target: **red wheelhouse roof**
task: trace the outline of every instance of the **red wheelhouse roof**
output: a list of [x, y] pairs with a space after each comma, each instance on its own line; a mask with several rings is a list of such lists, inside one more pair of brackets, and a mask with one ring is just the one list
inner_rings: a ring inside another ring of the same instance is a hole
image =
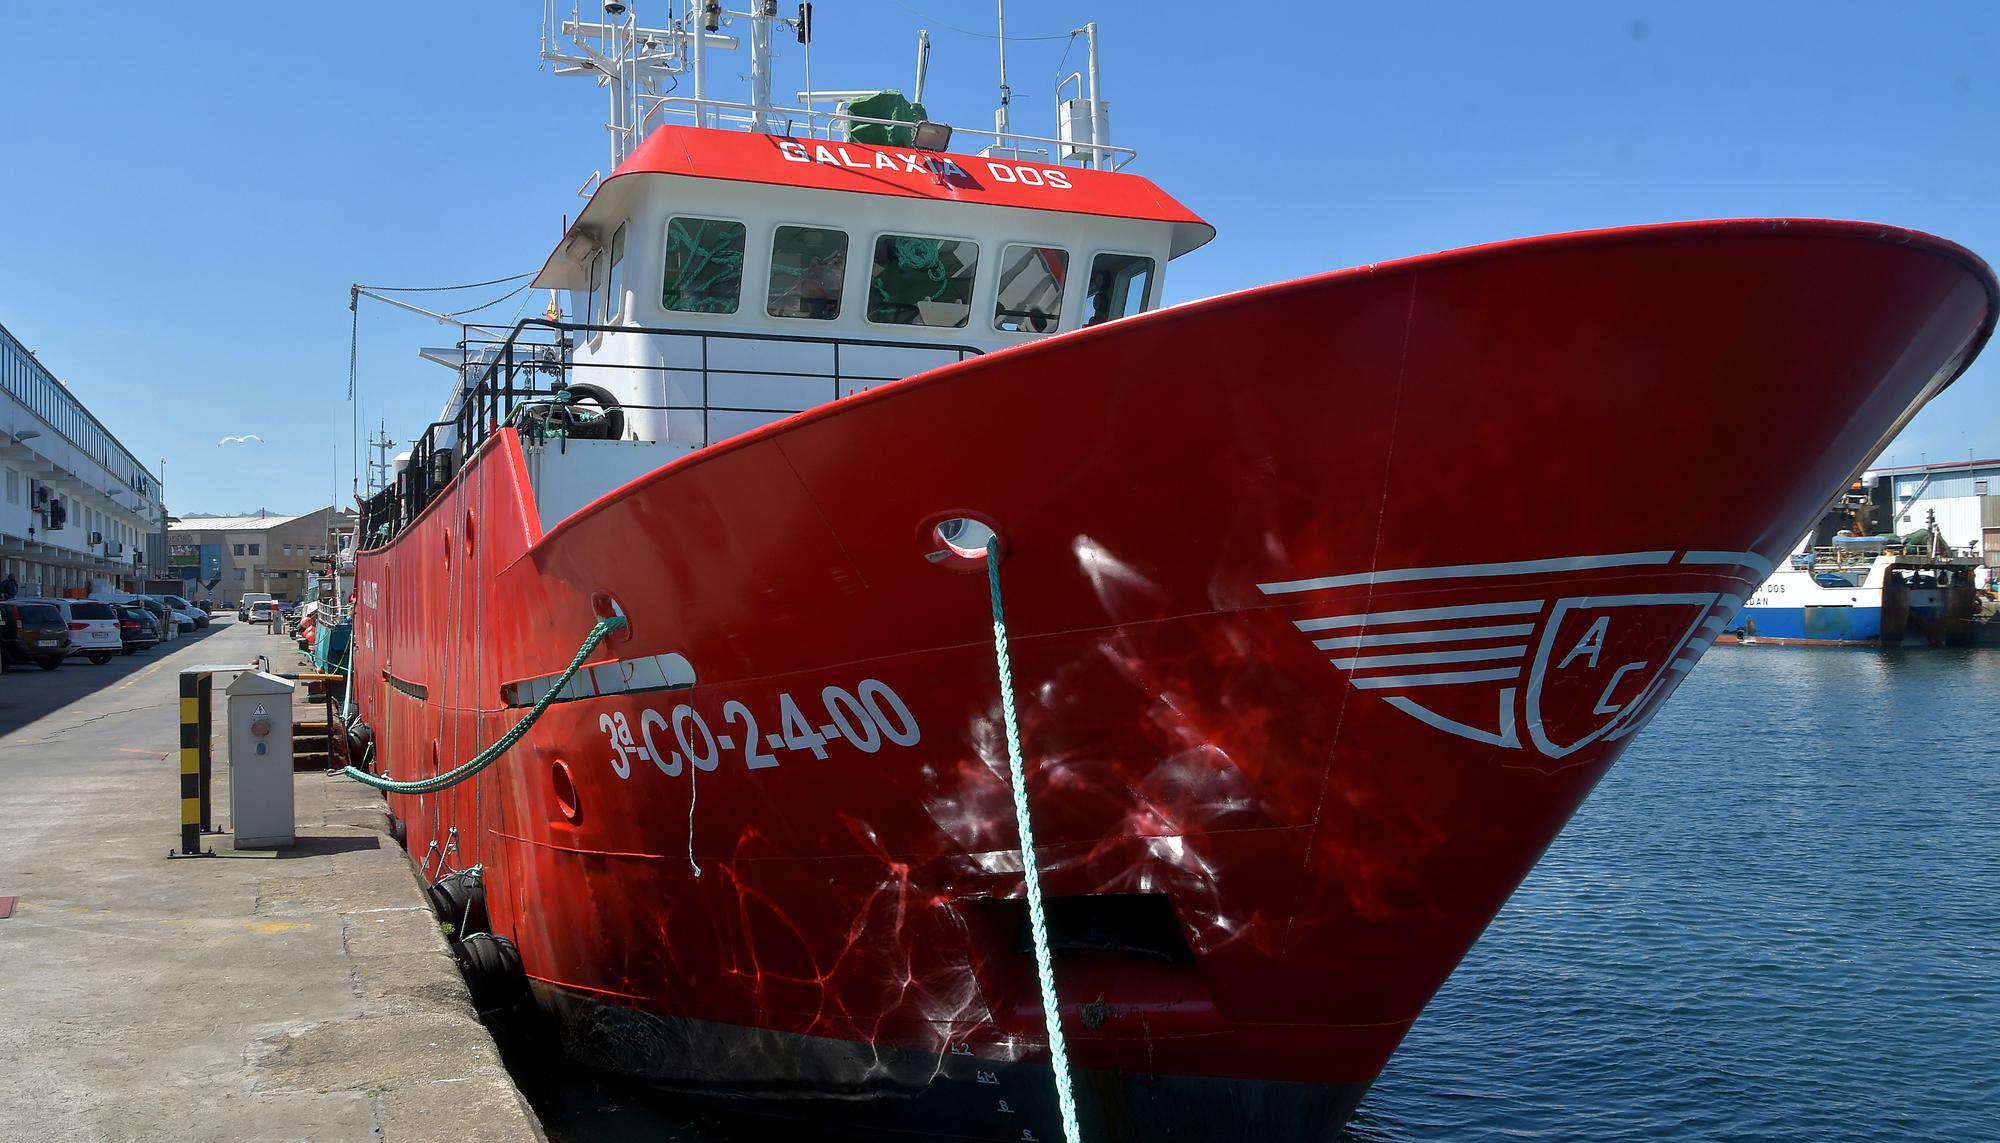
[[[1145, 177], [1117, 172], [961, 154], [680, 126], [661, 126], [599, 187], [591, 206], [612, 182], [634, 175], [659, 174], [1061, 212], [1171, 223], [1175, 227], [1170, 257], [1194, 250], [1214, 237], [1215, 229]], [[589, 205], [576, 221], [579, 226], [592, 216]]]

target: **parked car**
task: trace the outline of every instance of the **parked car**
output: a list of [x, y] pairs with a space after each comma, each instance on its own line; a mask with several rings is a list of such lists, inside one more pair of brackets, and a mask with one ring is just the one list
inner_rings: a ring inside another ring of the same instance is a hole
[[240, 598], [237, 605], [238, 617], [239, 621], [246, 621], [250, 619], [250, 608], [258, 601], [269, 601], [272, 597], [267, 593], [247, 593]]
[[0, 603], [0, 656], [9, 666], [32, 662], [46, 670], [56, 670], [67, 655], [69, 645], [67, 620], [61, 610], [45, 600], [18, 599]]
[[268, 623], [274, 615], [282, 613], [282, 606], [273, 600], [266, 598], [251, 602], [248, 606], [247, 615], [247, 621], [253, 623]]
[[161, 600], [169, 605], [189, 615], [196, 629], [207, 628], [211, 622], [206, 611], [182, 597], [174, 595], [162, 595]]
[[118, 614], [111, 603], [101, 600], [81, 599], [38, 600], [50, 603], [62, 613], [68, 629], [70, 655], [85, 657], [95, 664], [103, 664], [122, 651]]
[[153, 595], [145, 597], [161, 604], [166, 610], [175, 627], [176, 634], [187, 634], [196, 630], [199, 625], [195, 615], [184, 601], [175, 602], [179, 597], [164, 595]]
[[158, 600], [144, 596], [135, 596], [125, 602], [146, 610], [154, 619], [158, 627], [162, 640], [166, 635], [171, 612], [167, 605]]
[[162, 639], [162, 628], [160, 623], [149, 610], [135, 603], [114, 605], [119, 615], [119, 625], [123, 654], [129, 655], [156, 645]]

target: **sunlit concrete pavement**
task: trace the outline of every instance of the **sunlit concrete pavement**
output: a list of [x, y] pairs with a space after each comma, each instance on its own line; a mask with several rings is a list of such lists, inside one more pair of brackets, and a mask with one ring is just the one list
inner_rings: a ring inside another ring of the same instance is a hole
[[[234, 851], [227, 833], [212, 837], [218, 858], [169, 861], [179, 830], [177, 672], [185, 666], [269, 655], [279, 670], [295, 669], [299, 658], [286, 639], [224, 621], [204, 633], [98, 666], [74, 660], [57, 671], [13, 670], [0, 678], [0, 896], [20, 899], [0, 933], [0, 1140], [539, 1139], [540, 1130], [474, 1013], [409, 861], [387, 836], [380, 798], [354, 782], [316, 773], [296, 776], [300, 844], [288, 850]], [[228, 829], [224, 697], [218, 687], [214, 824]]]

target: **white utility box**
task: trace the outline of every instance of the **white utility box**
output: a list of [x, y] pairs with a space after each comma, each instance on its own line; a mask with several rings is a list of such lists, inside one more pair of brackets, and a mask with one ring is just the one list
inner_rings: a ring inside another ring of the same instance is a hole
[[292, 709], [293, 682], [262, 672], [244, 672], [228, 686], [230, 820], [237, 849], [291, 846], [295, 840]]
[[1078, 98], [1061, 101], [1058, 106], [1058, 137], [1062, 159], [1089, 160], [1096, 155], [1091, 145], [1108, 146], [1110, 142], [1109, 119], [1109, 102]]

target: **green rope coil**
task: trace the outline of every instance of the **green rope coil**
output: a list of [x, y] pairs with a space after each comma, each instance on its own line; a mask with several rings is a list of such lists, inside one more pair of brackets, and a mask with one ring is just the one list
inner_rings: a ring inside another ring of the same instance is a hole
[[344, 775], [371, 787], [390, 793], [412, 795], [432, 793], [456, 785], [475, 775], [500, 757], [530, 729], [564, 689], [586, 660], [609, 634], [626, 626], [627, 622], [623, 616], [613, 615], [598, 620], [567, 667], [555, 682], [524, 716], [497, 741], [465, 763], [445, 773], [417, 781], [401, 782], [373, 775], [352, 766], [341, 771]]
[[986, 550], [997, 665], [1008, 749], [1014, 807], [1021, 847], [1033, 945], [1064, 1134], [1068, 1143], [1080, 1143], [1081, 1137], [1071, 1077], [1060, 1019], [1030, 818], [998, 568], [998, 537], [988, 539]]

